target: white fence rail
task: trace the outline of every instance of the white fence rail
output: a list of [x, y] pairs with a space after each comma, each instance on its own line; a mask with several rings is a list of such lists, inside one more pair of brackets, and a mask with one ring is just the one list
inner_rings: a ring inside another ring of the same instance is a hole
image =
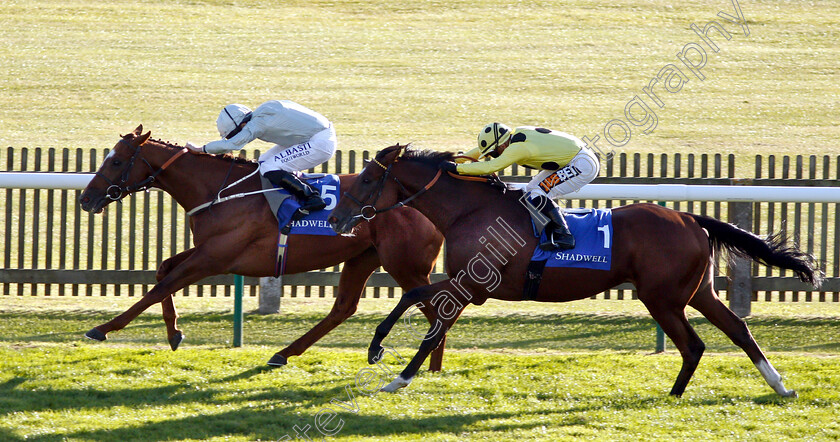
[[[840, 187], [767, 186], [737, 186], [668, 184], [589, 184], [579, 191], [566, 196], [564, 199], [606, 200], [696, 201], [747, 202], [786, 202], [817, 203], [840, 203]], [[51, 189], [83, 189], [94, 176], [94, 174], [39, 172], [0, 172], [0, 188]]]
[[[780, 203], [783, 207], [790, 203], [822, 204], [821, 219], [814, 219], [813, 209], [808, 209], [808, 225], [815, 227], [820, 224], [822, 231], [821, 255], [824, 260], [833, 256], [833, 262], [838, 260], [835, 242], [825, 243], [828, 238], [837, 238], [838, 225], [832, 235], [826, 217], [835, 218], [831, 204], [840, 204], [840, 187], [809, 186], [694, 185], [689, 184], [589, 184], [580, 191], [563, 197], [568, 200], [644, 201], [699, 202], [730, 202], [729, 220], [748, 230], [753, 230], [754, 210], [761, 210], [756, 203]], [[742, 316], [749, 314], [750, 301], [755, 291], [808, 290], [805, 286], [792, 278], [758, 277], [750, 271], [751, 264], [734, 261], [728, 277], [717, 277], [716, 285], [725, 287], [734, 310]], [[21, 194], [31, 189], [79, 190], [84, 188], [95, 175], [91, 173], [21, 172], [0, 172], [0, 188], [21, 190]], [[0, 270], [5, 284], [25, 282], [36, 283], [45, 278], [55, 283], [79, 283], [78, 279], [95, 278], [96, 269], [70, 268], [37, 269], [9, 268]], [[18, 256], [24, 248], [21, 237], [31, 229], [37, 241], [39, 213], [32, 213], [33, 227], [15, 227], [7, 225], [14, 216], [12, 206], [7, 204], [5, 210], [7, 214], [6, 241], [13, 241], [13, 232], [18, 232]], [[320, 273], [316, 275], [290, 275], [289, 283], [298, 278], [301, 286], [333, 286], [338, 274]], [[101, 277], [104, 284], [113, 279], [111, 273], [121, 272], [120, 281], [125, 280], [125, 274], [143, 273], [135, 278], [147, 278], [153, 271], [127, 271], [118, 269], [101, 271], [109, 274]], [[840, 278], [835, 276], [826, 282], [821, 292], [833, 292], [835, 301], [840, 290]], [[395, 286], [385, 274], [377, 274], [370, 284], [381, 283], [383, 288]], [[24, 206], [17, 202], [21, 220], [30, 217], [23, 215]], [[168, 224], [161, 220], [158, 224], [165, 224], [168, 232], [174, 219]], [[10, 263], [11, 255], [7, 249], [5, 261]], [[139, 243], [129, 238], [129, 248]], [[43, 253], [49, 254], [49, 238]], [[188, 242], [188, 232], [184, 232], [184, 243]], [[67, 253], [63, 249], [57, 253], [64, 257]], [[72, 228], [77, 232], [82, 230], [80, 225]], [[443, 278], [445, 274], [436, 274], [432, 277]], [[799, 225], [799, 216], [797, 211], [795, 223]], [[114, 244], [121, 242], [118, 234]], [[33, 195], [37, 207], [38, 195]], [[521, 186], [522, 177], [516, 177]], [[45, 274], [56, 273], [54, 278]], [[164, 236], [161, 230], [156, 236]], [[17, 261], [22, 262], [23, 257], [19, 256]], [[53, 228], [45, 225], [44, 230]], [[43, 209], [33, 208], [35, 212]]]

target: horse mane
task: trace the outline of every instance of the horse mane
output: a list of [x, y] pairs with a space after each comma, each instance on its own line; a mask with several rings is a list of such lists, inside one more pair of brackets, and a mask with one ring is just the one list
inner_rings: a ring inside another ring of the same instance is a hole
[[[455, 160], [456, 154], [452, 152], [427, 149], [412, 149], [410, 144], [404, 145], [397, 144], [384, 149], [377, 154], [375, 158], [379, 160], [399, 149], [403, 149], [403, 153], [396, 159], [403, 161], [419, 163], [430, 166], [434, 168], [439, 168], [441, 163], [446, 162], [451, 162]], [[463, 176], [456, 174], [448, 174], [457, 179], [465, 181], [478, 182], [489, 185], [504, 194], [509, 188], [496, 174], [473, 176]]]
[[[238, 164], [256, 164], [256, 160], [254, 160], [242, 157], [228, 153], [216, 155], [208, 154], [201, 154], [204, 156], [235, 163]], [[179, 149], [179, 150], [184, 148], [184, 146], [181, 146], [175, 143], [158, 139], [150, 138], [148, 141], [154, 142], [170, 148]]]
[[404, 149], [398, 160], [404, 161], [415, 162], [429, 165], [438, 168], [441, 162], [454, 160], [454, 153], [445, 151], [440, 151], [429, 149], [413, 149], [410, 144], [404, 145], [397, 144], [382, 150], [377, 157], [378, 159], [396, 149]]

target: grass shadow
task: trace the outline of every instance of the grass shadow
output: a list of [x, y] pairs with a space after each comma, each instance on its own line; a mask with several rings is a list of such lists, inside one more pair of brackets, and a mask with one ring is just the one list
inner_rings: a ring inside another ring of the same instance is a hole
[[[209, 415], [204, 415], [144, 424], [135, 427], [31, 436], [25, 440], [43, 441], [82, 440], [104, 441], [125, 440], [205, 440], [210, 438], [236, 436], [262, 440], [277, 440], [287, 435], [293, 440], [321, 440], [325, 437], [314, 426], [316, 413], [299, 413], [291, 408], [244, 409]], [[334, 436], [384, 437], [432, 432], [461, 433], [468, 427], [480, 421], [515, 417], [517, 413], [489, 413], [470, 415], [452, 415], [417, 418], [405, 417], [399, 418], [341, 412], [327, 429], [336, 430]], [[535, 423], [520, 425], [526, 428], [535, 427]]]

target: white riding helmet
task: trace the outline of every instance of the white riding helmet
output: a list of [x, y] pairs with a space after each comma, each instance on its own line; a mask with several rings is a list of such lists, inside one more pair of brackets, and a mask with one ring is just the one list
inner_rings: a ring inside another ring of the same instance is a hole
[[217, 127], [221, 137], [227, 139], [231, 138], [239, 132], [239, 125], [243, 122], [250, 120], [251, 110], [246, 106], [239, 104], [229, 104], [223, 108], [216, 121]]
[[511, 133], [511, 128], [501, 123], [495, 122], [485, 126], [479, 134], [477, 140], [480, 153], [479, 158], [480, 159], [492, 151], [497, 147], [505, 143], [510, 139]]

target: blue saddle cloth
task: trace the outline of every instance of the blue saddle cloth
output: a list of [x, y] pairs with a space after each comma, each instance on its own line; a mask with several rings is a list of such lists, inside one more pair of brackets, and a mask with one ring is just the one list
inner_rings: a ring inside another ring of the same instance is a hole
[[[290, 234], [301, 234], [334, 236], [338, 234], [332, 229], [327, 220], [332, 209], [337, 205], [340, 193], [340, 182], [338, 176], [334, 174], [327, 175], [316, 175], [312, 177], [302, 176], [312, 186], [318, 190], [327, 204], [326, 209], [309, 214], [306, 218], [292, 222]], [[294, 196], [284, 199], [277, 212], [280, 229], [288, 224], [292, 216], [301, 205]], [[275, 186], [280, 193], [288, 194], [288, 191]]]
[[[610, 209], [576, 209], [564, 211], [569, 228], [575, 239], [576, 245], [574, 249], [549, 252], [536, 247], [532, 257], [532, 261], [540, 261], [547, 260], [546, 267], [565, 267], [584, 268], [600, 270], [611, 270], [612, 238], [612, 215]], [[544, 230], [541, 235], [540, 244], [548, 239]]]

